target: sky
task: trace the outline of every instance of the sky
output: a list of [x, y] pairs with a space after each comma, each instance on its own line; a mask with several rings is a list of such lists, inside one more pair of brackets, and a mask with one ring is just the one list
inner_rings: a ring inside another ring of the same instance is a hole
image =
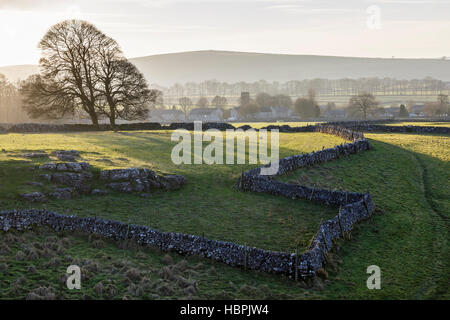
[[450, 0], [77, 0], [0, 0], [0, 66], [38, 63], [40, 54], [37, 48], [38, 43], [51, 25], [66, 19], [83, 19], [95, 24], [99, 29], [119, 42], [125, 54], [128, 58], [173, 52], [204, 50], [219, 50], [274, 53], [396, 58], [438, 58], [450, 55]]

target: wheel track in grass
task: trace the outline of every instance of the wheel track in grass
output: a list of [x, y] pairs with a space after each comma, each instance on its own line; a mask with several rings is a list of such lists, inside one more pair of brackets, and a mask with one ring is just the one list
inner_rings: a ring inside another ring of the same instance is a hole
[[[438, 209], [434, 203], [433, 198], [431, 194], [430, 187], [428, 183], [429, 175], [427, 167], [423, 160], [415, 152], [411, 152], [417, 163], [420, 169], [421, 177], [423, 188], [424, 196], [428, 205], [434, 214], [435, 216], [439, 217], [442, 221], [444, 225], [447, 235], [444, 239], [449, 239], [449, 219]], [[446, 292], [448, 287], [444, 284], [440, 284], [439, 279], [446, 276], [441, 274], [443, 273], [433, 274], [429, 281], [427, 281], [421, 289], [419, 294], [423, 297], [434, 286], [434, 292], [431, 298], [438, 299], [442, 296], [438, 292]], [[436, 241], [433, 242], [433, 247], [438, 253], [435, 258], [434, 263], [436, 266], [445, 264], [448, 260], [446, 257], [446, 250], [448, 250], [446, 243], [441, 245]], [[444, 253], [441, 249], [444, 248]], [[446, 283], [443, 280], [442, 283]], [[444, 270], [446, 269], [444, 266]]]

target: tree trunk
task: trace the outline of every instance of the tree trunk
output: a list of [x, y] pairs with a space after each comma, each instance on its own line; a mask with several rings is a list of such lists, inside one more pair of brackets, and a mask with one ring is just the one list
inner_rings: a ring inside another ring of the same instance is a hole
[[116, 116], [115, 107], [110, 103], [109, 102], [110, 107], [110, 111], [109, 118], [110, 122], [111, 130], [116, 131], [116, 125], [115, 120], [116, 122]]
[[110, 126], [113, 131], [117, 131], [115, 120], [117, 120], [114, 118], [116, 117], [112, 115], [114, 114], [112, 114], [109, 119], [110, 121]]
[[98, 116], [95, 112], [94, 112], [90, 114], [91, 120], [93, 125], [97, 128], [99, 127]]

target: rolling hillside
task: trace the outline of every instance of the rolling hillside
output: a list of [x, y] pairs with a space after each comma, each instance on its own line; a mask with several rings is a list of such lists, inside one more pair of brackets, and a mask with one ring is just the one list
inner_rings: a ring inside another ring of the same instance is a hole
[[[327, 78], [331, 79], [344, 78], [379, 77], [391, 77], [399, 79], [406, 79], [423, 78], [428, 76], [442, 80], [450, 81], [450, 61], [435, 59], [392, 59], [297, 55], [254, 53], [220, 51], [195, 51], [155, 55], [130, 59], [144, 74], [150, 83], [167, 86], [177, 82], [182, 83], [190, 81], [197, 82], [212, 79], [230, 82], [266, 80], [271, 81], [283, 81], [319, 78]], [[0, 71], [13, 81], [37, 71], [37, 67], [32, 65], [0, 67]]]

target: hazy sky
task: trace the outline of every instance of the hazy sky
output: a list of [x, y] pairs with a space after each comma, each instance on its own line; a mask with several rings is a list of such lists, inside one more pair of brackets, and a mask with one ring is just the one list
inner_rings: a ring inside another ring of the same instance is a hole
[[92, 22], [108, 35], [116, 39], [128, 57], [133, 57], [172, 52], [215, 49], [235, 51], [377, 57], [414, 57], [435, 58], [450, 55], [450, 0], [78, 0], [0, 0], [0, 65], [25, 64], [38, 64], [39, 53], [36, 47], [39, 40], [50, 26], [64, 19], [75, 18]]

